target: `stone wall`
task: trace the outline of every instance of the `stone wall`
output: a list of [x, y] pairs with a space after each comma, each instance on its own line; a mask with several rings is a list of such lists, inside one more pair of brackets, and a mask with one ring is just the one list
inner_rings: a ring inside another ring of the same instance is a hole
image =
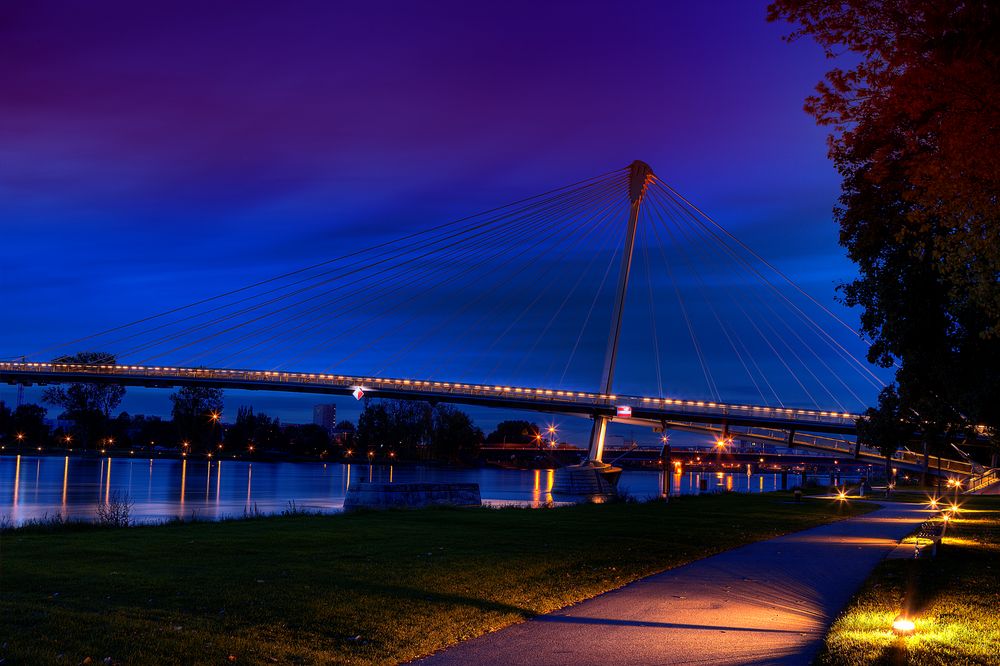
[[344, 506], [345, 511], [364, 509], [420, 508], [431, 506], [481, 506], [481, 498], [479, 485], [474, 483], [402, 483], [398, 484], [357, 482], [351, 485], [346, 496]]

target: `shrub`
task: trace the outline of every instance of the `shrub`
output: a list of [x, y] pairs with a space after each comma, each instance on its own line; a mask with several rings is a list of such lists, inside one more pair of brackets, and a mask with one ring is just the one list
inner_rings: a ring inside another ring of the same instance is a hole
[[108, 499], [105, 503], [98, 505], [97, 510], [97, 523], [103, 526], [116, 527], [128, 527], [130, 524], [130, 514], [134, 503], [128, 493], [122, 492], [116, 490]]

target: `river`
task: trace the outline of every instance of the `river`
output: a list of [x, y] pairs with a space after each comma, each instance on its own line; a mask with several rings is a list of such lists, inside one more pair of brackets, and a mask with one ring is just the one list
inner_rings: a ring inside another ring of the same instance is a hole
[[[478, 482], [484, 502], [491, 505], [514, 504], [535, 507], [572, 499], [552, 495], [553, 470], [513, 470], [493, 468], [456, 469], [415, 466], [389, 466], [311, 462], [265, 462], [94, 457], [0, 456], [0, 523], [10, 525], [57, 516], [69, 520], [94, 520], [98, 505], [116, 496], [127, 494], [133, 503], [131, 514], [134, 522], [155, 522], [175, 518], [212, 520], [242, 517], [249, 513], [277, 513], [288, 509], [291, 502], [299, 509], [318, 512], [340, 511], [349, 485], [365, 481], [394, 482]], [[740, 492], [764, 492], [780, 489], [780, 474], [678, 472], [671, 478], [674, 494], [697, 494], [703, 478], [709, 493], [722, 489]], [[661, 472], [625, 470], [619, 486], [638, 499], [657, 497], [661, 491], [663, 478]]]

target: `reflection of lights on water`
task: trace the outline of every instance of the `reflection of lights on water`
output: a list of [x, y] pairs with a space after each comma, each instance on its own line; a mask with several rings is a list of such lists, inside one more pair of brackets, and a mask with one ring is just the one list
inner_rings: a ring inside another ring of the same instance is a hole
[[13, 503], [16, 507], [18, 503], [20, 470], [21, 460], [21, 456], [17, 454], [16, 460], [15, 471], [15, 475], [13, 495]]
[[105, 492], [105, 504], [109, 503], [110, 486], [111, 472], [111, 465], [112, 461], [110, 457], [107, 460], [107, 470]]
[[62, 495], [61, 502], [63, 507], [65, 507], [67, 502], [68, 475], [69, 465], [69, 457], [66, 455], [64, 463], [64, 474], [62, 490]]
[[182, 473], [180, 495], [179, 500], [182, 510], [185, 499], [186, 473], [187, 460], [186, 457], [182, 462]]

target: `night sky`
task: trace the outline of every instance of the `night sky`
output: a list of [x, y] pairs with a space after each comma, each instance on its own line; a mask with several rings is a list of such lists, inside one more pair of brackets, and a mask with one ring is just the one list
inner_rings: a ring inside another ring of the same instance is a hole
[[[0, 336], [0, 357], [15, 356], [408, 233], [644, 160], [666, 181], [832, 308], [835, 284], [853, 276], [830, 216], [839, 181], [825, 156], [824, 134], [802, 110], [803, 99], [830, 65], [812, 43], [782, 43], [785, 27], [764, 22], [764, 2], [533, 2], [234, 3], [6, 2], [0, 9], [0, 217], [3, 248], [0, 281], [5, 307]], [[226, 411], [247, 403], [294, 423], [311, 419], [312, 396], [229, 393]], [[122, 407], [133, 413], [169, 413], [167, 394], [131, 390]], [[503, 415], [475, 410], [484, 430]], [[342, 417], [355, 418], [357, 406], [340, 399]], [[2, 386], [0, 399], [13, 403], [14, 388]], [[673, 389], [697, 391], [678, 378]]]

